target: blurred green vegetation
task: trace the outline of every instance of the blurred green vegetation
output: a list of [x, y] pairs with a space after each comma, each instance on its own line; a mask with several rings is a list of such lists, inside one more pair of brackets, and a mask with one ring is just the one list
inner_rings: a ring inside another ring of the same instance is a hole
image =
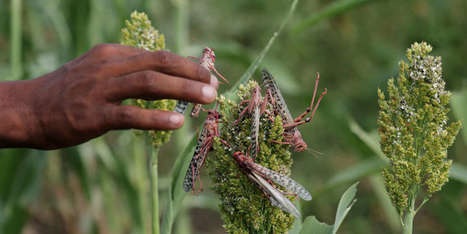
[[[442, 56], [444, 75], [448, 89], [454, 92], [452, 118], [467, 121], [467, 68], [464, 57], [467, 53], [467, 0], [395, 0], [391, 1], [363, 0], [301, 0], [291, 19], [262, 62], [277, 78], [293, 114], [301, 113], [311, 99], [314, 75], [318, 71], [321, 76], [320, 86], [329, 90], [311, 124], [301, 127], [302, 134], [313, 152], [295, 153], [292, 177], [312, 191], [314, 200], [300, 203], [304, 216], [312, 215], [327, 223], [333, 223], [339, 197], [350, 184], [357, 180], [361, 181], [357, 195], [358, 200], [340, 227], [340, 233], [398, 233], [399, 221], [388, 201], [378, 171], [386, 165], [379, 156], [376, 138], [377, 88], [384, 88], [388, 78], [397, 74], [399, 60], [403, 59], [406, 49], [414, 41], [426, 41], [434, 47], [433, 54]], [[262, 50], [287, 13], [291, 1], [246, 0], [226, 1], [204, 0], [191, 1], [187, 0], [0, 0], [0, 60], [0, 80], [30, 79], [52, 71], [99, 43], [119, 43], [121, 29], [133, 10], [146, 11], [156, 28], [166, 35], [167, 48], [185, 56], [198, 56], [205, 45], [216, 49], [218, 70], [234, 83]], [[140, 188], [148, 185], [145, 169], [144, 140], [135, 136], [131, 131], [116, 131], [79, 146], [62, 150], [42, 151], [19, 149], [0, 149], [0, 233], [140, 233], [147, 229], [149, 214], [143, 212], [145, 195]], [[456, 164], [449, 182], [423, 209], [415, 219], [415, 233], [464, 233], [467, 228], [467, 164], [467, 131], [465, 127], [448, 155]], [[181, 209], [175, 220], [173, 233], [222, 233], [215, 195], [208, 189], [196, 196], [177, 197], [175, 205]], [[161, 206], [163, 219], [170, 189], [175, 173], [171, 171], [180, 149], [185, 146], [200, 124], [201, 118], [187, 125], [161, 150], [159, 158]]]

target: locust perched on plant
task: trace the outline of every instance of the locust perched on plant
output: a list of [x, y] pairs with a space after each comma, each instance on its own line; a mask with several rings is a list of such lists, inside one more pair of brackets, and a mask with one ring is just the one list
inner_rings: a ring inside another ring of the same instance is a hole
[[254, 159], [259, 150], [259, 144], [258, 139], [260, 120], [261, 115], [266, 111], [267, 99], [263, 99], [261, 93], [261, 88], [257, 84], [251, 91], [251, 95], [249, 100], [245, 100], [240, 103], [240, 106], [245, 103], [248, 105], [239, 113], [239, 117], [235, 123], [238, 124], [242, 117], [247, 113], [251, 116], [251, 132], [250, 136], [251, 140], [251, 148], [250, 150], [252, 158]]
[[284, 175], [264, 167], [262, 165], [255, 163], [253, 159], [245, 155], [241, 152], [238, 151], [233, 154], [234, 159], [242, 170], [251, 180], [255, 182], [266, 195], [271, 202], [271, 204], [281, 209], [282, 210], [291, 214], [300, 219], [301, 214], [292, 202], [280, 191], [273, 186], [270, 181], [277, 183], [301, 198], [308, 201], [312, 199], [311, 194], [301, 185], [292, 179]]
[[[289, 144], [293, 146], [294, 151], [299, 152], [306, 150], [308, 148], [302, 136], [297, 127], [298, 126], [311, 121], [323, 97], [327, 92], [326, 87], [319, 97], [315, 106], [314, 103], [317, 91], [319, 80], [319, 73], [317, 73], [317, 77], [315, 83], [313, 95], [310, 106], [300, 115], [294, 119], [291, 114], [283, 97], [272, 75], [265, 69], [262, 72], [262, 81], [265, 88], [267, 96], [269, 97], [270, 101], [274, 108], [275, 112], [281, 116], [283, 120], [284, 124], [283, 126], [285, 130], [284, 134], [285, 142], [278, 142], [276, 143]], [[305, 117], [311, 112], [311, 116], [305, 119]]]
[[[191, 161], [186, 173], [183, 185], [184, 190], [187, 192], [190, 190], [194, 189], [195, 182], [196, 178], [199, 174], [208, 154], [211, 150], [214, 142], [214, 138], [219, 135], [218, 123], [221, 116], [216, 110], [207, 110], [208, 114], [200, 134], [199, 134], [196, 147]], [[200, 187], [201, 185], [201, 179], [200, 181]]]
[[[192, 58], [198, 59], [201, 65], [202, 66], [210, 71], [212, 71], [218, 76], [223, 79], [226, 83], [228, 83], [227, 79], [218, 72], [214, 65], [215, 59], [215, 55], [214, 50], [208, 47], [204, 47], [201, 58], [191, 57]], [[175, 110], [175, 111], [179, 113], [184, 114], [187, 108], [188, 102], [183, 100], [179, 100], [176, 105]], [[191, 117], [198, 117], [202, 105], [200, 104], [194, 104], [191, 114]]]

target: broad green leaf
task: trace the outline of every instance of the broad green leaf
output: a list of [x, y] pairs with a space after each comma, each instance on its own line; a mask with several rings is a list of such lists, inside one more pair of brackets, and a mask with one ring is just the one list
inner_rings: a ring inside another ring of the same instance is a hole
[[308, 217], [306, 218], [301, 231], [300, 234], [306, 234], [310, 233], [317, 234], [335, 234], [352, 207], [358, 199], [355, 199], [355, 195], [357, 191], [357, 186], [360, 182], [356, 182], [347, 189], [341, 197], [338, 206], [335, 218], [335, 222], [334, 225], [327, 225], [329, 224], [319, 222], [314, 216]]
[[[299, 234], [303, 227], [303, 224], [301, 219], [296, 218], [292, 227], [288, 232], [290, 234]], [[312, 216], [308, 217], [309, 218]]]
[[452, 94], [451, 103], [452, 108], [455, 116], [458, 120], [461, 120], [464, 125], [463, 129], [462, 127], [461, 129], [463, 137], [465, 144], [467, 144], [467, 127], [465, 126], [467, 119], [467, 108], [466, 110], [467, 104], [467, 89], [465, 89], [459, 92], [455, 92]]
[[333, 232], [331, 233], [335, 234], [353, 205], [354, 205], [357, 200], [355, 199], [355, 195], [357, 191], [357, 187], [359, 183], [360, 182], [356, 182], [347, 189], [342, 196], [338, 205], [335, 222], [333, 228]]
[[333, 226], [318, 221], [315, 216], [310, 216], [305, 219], [305, 220], [303, 224], [303, 227], [300, 233], [301, 234], [331, 234], [333, 230]]
[[377, 2], [374, 0], [342, 0], [338, 1], [335, 1], [331, 4], [322, 9], [316, 13], [312, 14], [311, 16], [304, 20], [300, 23], [296, 24], [293, 28], [293, 33], [296, 34], [302, 33], [305, 30], [323, 20], [332, 18], [340, 14], [347, 12], [352, 9], [363, 5], [370, 2]]

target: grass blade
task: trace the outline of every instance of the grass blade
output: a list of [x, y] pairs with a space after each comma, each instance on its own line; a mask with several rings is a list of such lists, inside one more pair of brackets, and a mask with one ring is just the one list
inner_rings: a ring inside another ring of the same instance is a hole
[[290, 19], [295, 11], [296, 7], [298, 3], [298, 0], [294, 0], [291, 4], [291, 5], [288, 12], [277, 31], [273, 33], [272, 37], [271, 37], [266, 45], [261, 52], [256, 58], [246, 71], [236, 83], [224, 94], [227, 98], [234, 99], [235, 95], [234, 94], [240, 84], [244, 83], [251, 77], [258, 67], [271, 47], [274, 43], [277, 37], [279, 36], [283, 29]]
[[183, 182], [185, 175], [187, 169], [191, 160], [197, 141], [196, 137], [193, 137], [189, 144], [185, 148], [183, 151], [177, 158], [172, 169], [171, 174], [172, 181], [168, 192], [168, 205], [164, 217], [161, 230], [161, 233], [169, 234], [172, 233], [172, 226], [175, 218], [180, 208], [182, 201], [186, 194], [183, 189]]
[[371, 149], [380, 157], [385, 160], [387, 160], [387, 159], [383, 152], [381, 151], [380, 146], [378, 139], [372, 136], [361, 128], [355, 120], [351, 119], [349, 119], [349, 126], [351, 131], [358, 137]]
[[306, 19], [302, 22], [295, 25], [292, 30], [293, 34], [298, 34], [311, 27], [312, 26], [325, 19], [328, 19], [338, 15], [346, 12], [352, 9], [363, 5], [370, 2], [375, 2], [375, 0], [342, 0], [340, 1], [336, 1], [331, 4], [313, 15]]

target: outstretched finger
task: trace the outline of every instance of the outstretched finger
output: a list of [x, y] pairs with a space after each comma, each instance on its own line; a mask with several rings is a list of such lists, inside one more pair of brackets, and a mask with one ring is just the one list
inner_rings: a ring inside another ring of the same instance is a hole
[[106, 108], [105, 119], [106, 123], [110, 129], [131, 129], [154, 130], [171, 130], [180, 128], [184, 122], [184, 118], [181, 114], [174, 112], [170, 111], [156, 110], [143, 109], [135, 106], [128, 106], [110, 105]]
[[130, 98], [136, 98], [149, 100], [162, 99], [177, 99], [197, 103], [207, 104], [212, 102], [215, 100], [217, 93], [216, 89], [212, 86], [207, 84], [161, 73], [152, 71], [143, 71], [108, 80], [107, 89], [110, 100], [119, 101]]
[[111, 76], [115, 77], [146, 70], [151, 70], [156, 71], [205, 83], [211, 83], [211, 76], [210, 72], [199, 64], [192, 61], [186, 58], [167, 51], [157, 51], [155, 52], [146, 52], [133, 56], [128, 57], [117, 61], [112, 61], [104, 64], [101, 71], [103, 72], [105, 76]]

